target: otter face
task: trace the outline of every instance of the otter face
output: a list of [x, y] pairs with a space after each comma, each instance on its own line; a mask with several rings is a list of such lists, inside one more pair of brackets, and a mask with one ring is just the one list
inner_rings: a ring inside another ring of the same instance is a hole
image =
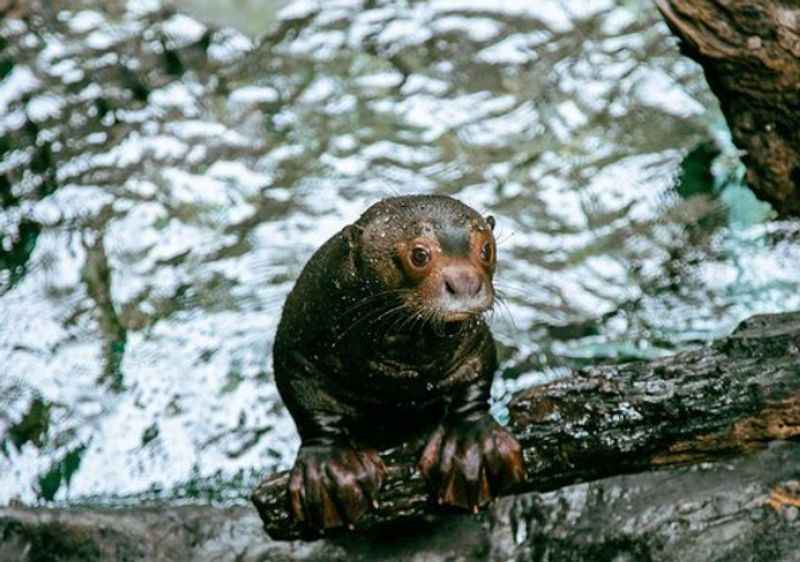
[[422, 317], [451, 322], [462, 321], [486, 311], [493, 305], [494, 295], [492, 280], [496, 263], [496, 245], [492, 231], [494, 224], [493, 216], [484, 220], [474, 220], [459, 226], [420, 224], [420, 233], [413, 238], [395, 243], [395, 253], [406, 284], [412, 289], [405, 294], [406, 307]]

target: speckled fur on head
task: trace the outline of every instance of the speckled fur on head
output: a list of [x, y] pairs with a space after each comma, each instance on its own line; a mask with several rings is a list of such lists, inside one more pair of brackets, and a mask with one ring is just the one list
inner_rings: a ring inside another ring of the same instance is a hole
[[[392, 222], [393, 226], [401, 227], [405, 236], [412, 236], [421, 234], [420, 225], [427, 222], [435, 229], [451, 227], [461, 227], [466, 228], [472, 225], [477, 228], [491, 228], [489, 223], [478, 213], [474, 209], [451, 197], [440, 195], [410, 195], [387, 198], [374, 204], [366, 210], [356, 222], [355, 226], [365, 229], [383, 219], [396, 219], [396, 223]], [[377, 223], [386, 227], [387, 222]]]
[[[413, 195], [385, 199], [368, 208], [351, 227], [352, 247], [361, 251], [356, 258], [359, 264], [362, 282], [379, 290], [408, 288], [403, 300], [411, 314], [433, 320], [463, 320], [492, 306], [494, 296], [492, 278], [494, 263], [494, 255], [489, 263], [481, 263], [475, 256], [476, 244], [488, 243], [494, 253], [494, 240], [492, 235], [493, 219], [484, 218], [472, 208], [453, 198], [439, 195]], [[413, 285], [408, 280], [415, 273], [404, 258], [403, 252], [420, 240], [432, 241], [428, 250], [436, 255], [432, 257], [437, 264]], [[479, 299], [473, 287], [480, 291]]]

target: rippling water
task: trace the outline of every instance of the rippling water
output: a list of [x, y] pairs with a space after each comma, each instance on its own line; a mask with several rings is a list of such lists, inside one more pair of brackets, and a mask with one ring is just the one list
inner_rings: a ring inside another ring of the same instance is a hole
[[490, 319], [501, 346], [502, 370], [494, 388], [499, 416], [510, 391], [568, 374], [569, 367], [667, 354], [725, 334], [749, 314], [800, 308], [800, 224], [767, 221], [771, 212], [740, 183], [742, 173], [718, 111], [697, 67], [683, 59], [649, 3], [596, 0], [586, 3], [463, 0], [292, 2], [264, 40], [198, 20], [198, 0], [191, 17], [151, 1], [59, 0], [0, 22], [0, 501], [122, 501], [126, 498], [241, 498], [260, 474], [289, 464], [299, 441], [272, 383], [270, 348], [282, 302], [305, 261], [319, 244], [379, 198], [404, 192], [451, 194], [497, 217], [500, 246], [499, 286], [507, 302]]

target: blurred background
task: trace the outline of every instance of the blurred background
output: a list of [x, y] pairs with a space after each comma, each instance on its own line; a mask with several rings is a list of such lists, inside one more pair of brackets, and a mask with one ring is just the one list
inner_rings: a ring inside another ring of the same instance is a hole
[[300, 442], [272, 383], [271, 346], [282, 303], [305, 261], [320, 244], [379, 198], [404, 193], [447, 193], [497, 217], [499, 245], [498, 287], [505, 300], [489, 318], [500, 346], [501, 369], [493, 389], [497, 417], [513, 391], [564, 376], [580, 365], [650, 358], [702, 345], [754, 313], [800, 309], [800, 223], [769, 221], [772, 211], [749, 192], [726, 126], [697, 66], [682, 57], [649, 0], [542, 1], [525, 3], [508, 0], [344, 1], [225, 0], [35, 0], [18, 2], [0, 23], [0, 502], [137, 504], [151, 500], [245, 501], [254, 483], [265, 473], [288, 467]]

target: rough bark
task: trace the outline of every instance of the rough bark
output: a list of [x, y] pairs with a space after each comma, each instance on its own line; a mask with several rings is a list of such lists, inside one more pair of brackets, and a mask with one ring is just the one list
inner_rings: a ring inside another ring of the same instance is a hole
[[800, 4], [793, 0], [655, 0], [668, 25], [681, 40], [682, 51], [702, 66], [711, 89], [719, 100], [736, 145], [744, 151], [742, 158], [747, 167], [747, 181], [758, 196], [770, 202], [781, 215], [800, 215], [800, 90]]
[[[703, 348], [652, 361], [582, 369], [569, 378], [519, 393], [509, 405], [510, 427], [523, 446], [527, 467], [527, 482], [511, 492], [515, 493], [535, 491], [544, 493], [566, 485], [617, 475], [717, 460], [757, 451], [774, 441], [800, 438], [800, 313], [757, 316], [742, 323], [732, 335]], [[400, 451], [387, 455], [388, 477], [379, 497], [380, 507], [360, 520], [359, 528], [368, 529], [401, 519], [417, 518], [436, 513], [437, 508], [429, 502], [424, 483], [415, 469], [416, 451]], [[289, 521], [285, 491], [287, 474], [283, 473], [268, 477], [252, 495], [270, 537], [286, 540], [304, 537], [303, 531]]]
[[366, 532], [356, 532], [313, 542], [270, 540], [262, 531], [260, 521], [252, 507], [164, 506], [121, 509], [72, 509], [0, 508], [0, 560], [11, 562], [264, 562], [269, 561], [336, 562], [379, 561], [424, 562], [796, 562], [800, 546], [800, 519], [798, 507], [780, 499], [783, 488], [795, 495], [800, 491], [800, 444], [782, 443], [756, 454], [733, 460], [622, 476], [567, 487], [545, 494], [530, 493], [502, 498], [481, 514], [397, 522]]

